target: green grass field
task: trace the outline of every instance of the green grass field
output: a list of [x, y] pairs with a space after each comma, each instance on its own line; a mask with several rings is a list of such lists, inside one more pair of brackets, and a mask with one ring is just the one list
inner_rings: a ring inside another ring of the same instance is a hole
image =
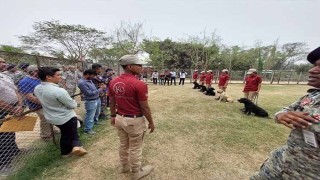
[[[149, 101], [156, 126], [155, 132], [146, 136], [143, 155], [143, 165], [150, 164], [156, 168], [146, 179], [247, 179], [257, 171], [271, 150], [284, 144], [289, 133], [289, 129], [279, 124], [275, 124], [273, 119], [267, 119], [244, 115], [240, 110], [244, 104], [236, 103], [219, 103], [211, 96], [205, 96], [197, 90], [192, 89], [192, 84], [187, 84], [183, 86], [157, 86], [149, 84]], [[129, 179], [129, 174], [120, 174], [117, 149], [119, 143], [116, 131], [108, 124], [104, 127], [98, 128], [99, 133], [91, 138], [81, 134], [85, 147], [89, 150], [89, 154], [80, 158], [61, 159], [56, 151], [50, 155], [49, 162], [40, 164], [35, 174], [26, 168], [10, 179], [18, 179], [22, 177], [27, 177], [41, 179]], [[309, 87], [305, 85], [270, 85], [264, 84], [260, 93], [258, 104], [269, 112], [271, 116], [283, 107], [292, 103], [304, 94]], [[242, 84], [230, 84], [227, 91], [234, 99], [242, 98]], [[45, 157], [39, 161], [46, 161]]]

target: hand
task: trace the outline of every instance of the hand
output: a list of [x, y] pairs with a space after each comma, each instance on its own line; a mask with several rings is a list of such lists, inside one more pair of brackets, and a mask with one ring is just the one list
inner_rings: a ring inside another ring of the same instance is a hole
[[20, 115], [23, 111], [23, 107], [21, 106], [17, 106], [13, 108], [11, 112], [13, 114], [19, 116], [19, 113]]
[[301, 128], [305, 128], [308, 126], [312, 125], [311, 121], [312, 122], [316, 123], [320, 122], [316, 119], [310, 116], [308, 112], [285, 112], [277, 115], [277, 119], [278, 123], [280, 123], [292, 129], [295, 129], [296, 127]]
[[111, 117], [111, 122], [110, 122], [113, 127], [115, 124], [115, 117]]
[[106, 89], [106, 85], [105, 84], [101, 84], [99, 87], [102, 89]]
[[148, 125], [148, 129], [150, 129], [150, 132], [149, 133], [155, 132], [154, 131], [155, 128], [154, 123], [149, 123]]

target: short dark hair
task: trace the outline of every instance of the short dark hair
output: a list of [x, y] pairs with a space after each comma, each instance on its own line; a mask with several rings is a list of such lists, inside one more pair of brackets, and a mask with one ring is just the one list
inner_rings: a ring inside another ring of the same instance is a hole
[[53, 77], [57, 71], [61, 71], [60, 70], [59, 68], [49, 67], [40, 67], [38, 71], [38, 77], [43, 81], [45, 81], [47, 76], [49, 76]]
[[94, 70], [90, 69], [86, 70], [83, 72], [83, 75], [97, 75], [97, 74]]
[[92, 65], [92, 69], [95, 70], [99, 68], [103, 68], [102, 67], [100, 64], [96, 63], [95, 63], [93, 64]]

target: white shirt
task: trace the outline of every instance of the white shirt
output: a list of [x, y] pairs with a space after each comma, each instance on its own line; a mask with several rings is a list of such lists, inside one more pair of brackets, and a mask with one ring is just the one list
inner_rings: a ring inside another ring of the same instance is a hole
[[0, 100], [5, 102], [9, 104], [14, 104], [18, 102], [18, 98], [16, 93], [17, 89], [15, 85], [14, 84], [13, 79], [11, 79], [11, 77], [3, 73], [0, 73], [0, 90], [1, 94], [0, 96]]
[[158, 79], [159, 75], [159, 73], [157, 72], [153, 72], [152, 74], [152, 78], [154, 78]]
[[186, 78], [187, 73], [185, 72], [180, 72], [180, 78]]

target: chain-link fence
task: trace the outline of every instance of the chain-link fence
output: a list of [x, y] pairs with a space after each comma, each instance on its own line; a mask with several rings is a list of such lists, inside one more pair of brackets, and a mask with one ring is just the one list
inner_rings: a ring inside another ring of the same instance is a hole
[[[60, 85], [66, 89], [70, 95], [75, 97], [78, 102], [80, 102], [80, 98], [77, 93], [77, 82], [81, 75], [81, 70], [83, 66], [83, 62], [65, 59], [19, 53], [15, 53], [0, 51], [0, 125], [0, 175], [8, 175], [14, 173], [39, 153], [43, 151], [53, 144], [59, 149], [59, 143], [60, 133], [58, 128], [47, 123], [45, 119], [39, 102], [33, 94], [34, 89], [40, 82], [36, 75], [38, 67], [45, 66], [50, 66], [64, 69], [64, 80]], [[81, 107], [74, 110], [80, 114], [84, 111]]]

